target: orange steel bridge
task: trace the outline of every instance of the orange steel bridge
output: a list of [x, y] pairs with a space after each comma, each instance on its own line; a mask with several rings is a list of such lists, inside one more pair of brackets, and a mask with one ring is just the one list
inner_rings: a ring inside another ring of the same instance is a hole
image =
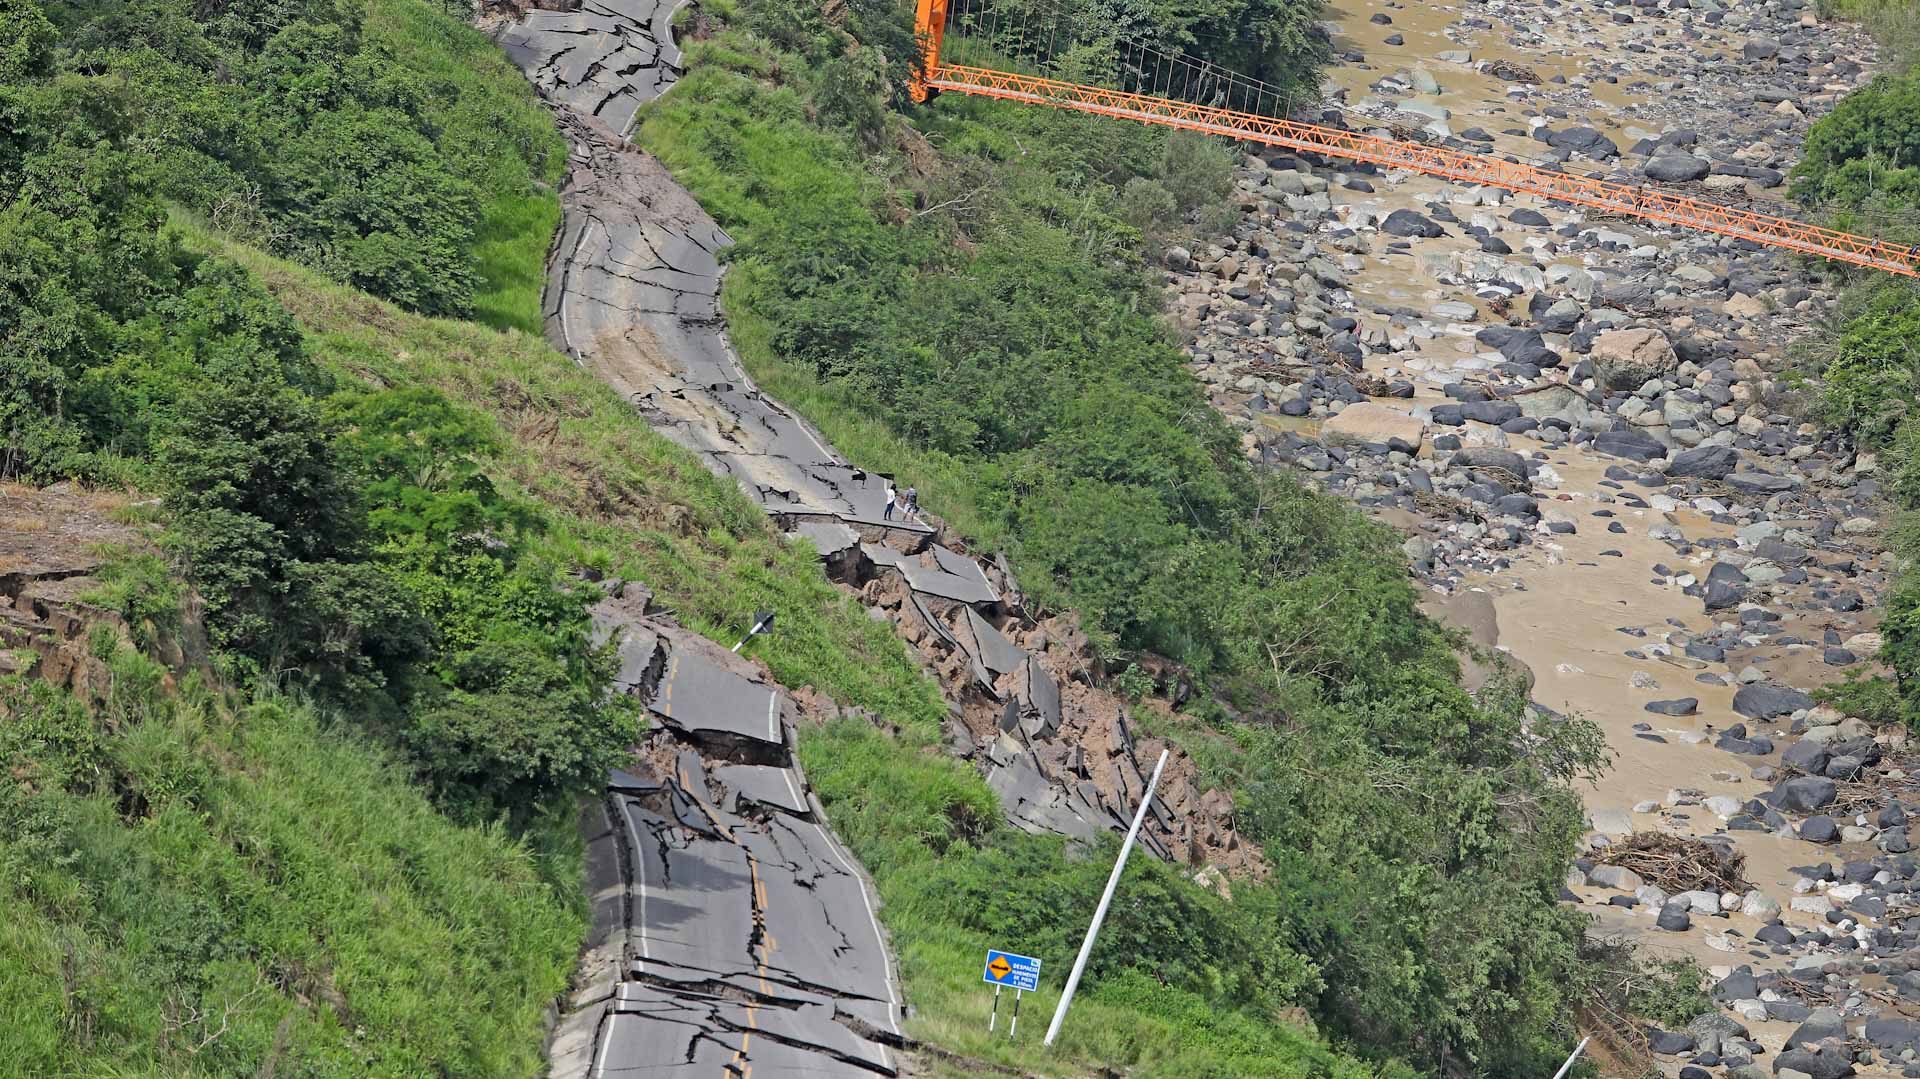
[[947, 26], [948, 0], [918, 0], [916, 24], [922, 47], [922, 62], [913, 84], [913, 98], [924, 102], [941, 90], [1011, 100], [1165, 126], [1409, 170], [1639, 217], [1648, 221], [1700, 230], [1892, 273], [1920, 277], [1920, 245], [1908, 247], [1681, 195], [1656, 187], [1609, 181], [1423, 143], [1402, 141], [1214, 105], [941, 61], [941, 52]]

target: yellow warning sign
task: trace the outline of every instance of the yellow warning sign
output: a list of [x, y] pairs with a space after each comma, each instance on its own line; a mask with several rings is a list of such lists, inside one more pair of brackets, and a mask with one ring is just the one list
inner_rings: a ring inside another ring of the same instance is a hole
[[996, 979], [1003, 980], [1011, 973], [1012, 967], [1005, 957], [996, 955], [988, 965], [989, 970], [993, 973]]

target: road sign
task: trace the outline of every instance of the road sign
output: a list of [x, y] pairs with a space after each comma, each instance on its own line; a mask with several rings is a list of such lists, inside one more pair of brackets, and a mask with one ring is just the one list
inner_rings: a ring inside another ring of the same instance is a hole
[[983, 982], [1001, 987], [1012, 987], [1022, 991], [1037, 991], [1042, 961], [1036, 958], [993, 950], [988, 950], [983, 975]]

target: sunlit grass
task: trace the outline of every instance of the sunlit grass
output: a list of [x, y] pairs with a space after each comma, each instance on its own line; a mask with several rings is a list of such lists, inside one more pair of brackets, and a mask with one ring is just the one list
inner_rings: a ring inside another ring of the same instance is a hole
[[560, 219], [560, 205], [556, 194], [544, 193], [520, 197], [500, 195], [488, 203], [475, 239], [473, 253], [480, 280], [475, 292], [473, 318], [497, 329], [517, 329], [536, 336], [543, 332], [542, 296], [545, 282], [547, 250]]

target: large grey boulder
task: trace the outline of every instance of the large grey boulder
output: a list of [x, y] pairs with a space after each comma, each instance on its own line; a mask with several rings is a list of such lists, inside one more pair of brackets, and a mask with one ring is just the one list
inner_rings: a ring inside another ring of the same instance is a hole
[[1699, 447], [1681, 452], [1672, 459], [1667, 470], [1668, 476], [1719, 480], [1730, 474], [1738, 466], [1738, 452], [1730, 446], [1715, 445]]
[[1896, 1051], [1911, 1047], [1920, 1047], [1920, 1022], [1898, 1017], [1883, 1017], [1871, 1019], [1867, 1022], [1864, 1033], [1867, 1040], [1877, 1047]]
[[1809, 775], [1823, 775], [1833, 755], [1825, 746], [1817, 742], [1803, 739], [1788, 747], [1782, 754], [1781, 763]]
[[1400, 209], [1391, 213], [1379, 226], [1382, 231], [1397, 237], [1437, 238], [1445, 235], [1444, 229], [1432, 220], [1412, 210]]
[[1454, 467], [1485, 468], [1498, 468], [1524, 480], [1527, 474], [1525, 458], [1516, 452], [1489, 446], [1469, 446], [1456, 451], [1449, 462]]
[[1793, 1049], [1780, 1054], [1773, 1060], [1773, 1069], [1776, 1076], [1787, 1070], [1799, 1072], [1814, 1079], [1842, 1079], [1857, 1074], [1851, 1062], [1842, 1053], [1818, 1053], [1805, 1049]]
[[1549, 132], [1546, 136], [1547, 143], [1556, 148], [1580, 153], [1595, 159], [1616, 159], [1620, 153], [1618, 146], [1595, 128], [1580, 126], [1558, 132]]
[[1755, 719], [1772, 719], [1802, 709], [1812, 708], [1815, 702], [1806, 694], [1794, 689], [1765, 683], [1753, 683], [1744, 686], [1736, 692], [1732, 705], [1734, 711], [1744, 717]]
[[1638, 430], [1606, 431], [1594, 436], [1590, 447], [1596, 452], [1643, 463], [1666, 456], [1667, 447], [1658, 440]]
[[1690, 155], [1678, 153], [1657, 154], [1643, 166], [1643, 172], [1648, 178], [1665, 183], [1689, 182], [1704, 178], [1711, 170], [1711, 162]]
[[1833, 780], [1815, 776], [1799, 776], [1784, 781], [1775, 788], [1775, 798], [1780, 808], [1805, 813], [1814, 813], [1831, 804], [1837, 795], [1837, 786]]

